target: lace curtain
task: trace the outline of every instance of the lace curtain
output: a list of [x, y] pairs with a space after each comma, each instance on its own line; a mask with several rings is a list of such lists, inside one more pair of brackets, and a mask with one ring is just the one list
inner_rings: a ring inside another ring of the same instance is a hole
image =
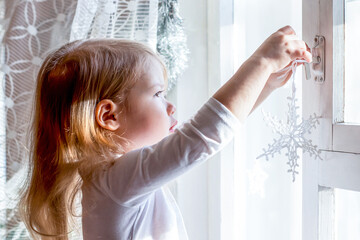
[[75, 39], [82, 39], [102, 37], [111, 38], [123, 38], [137, 40], [147, 44], [155, 50], [157, 43], [158, 9], [159, 0], [24, 0], [14, 0], [10, 1], [0, 0], [0, 36], [2, 40], [1, 47], [1, 63], [0, 73], [2, 81], [0, 92], [0, 207], [0, 239], [29, 239], [22, 223], [18, 221], [15, 209], [17, 200], [18, 188], [25, 173], [22, 166], [28, 154], [26, 147], [26, 135], [29, 125], [32, 106], [32, 99], [36, 76], [42, 61], [49, 51]]

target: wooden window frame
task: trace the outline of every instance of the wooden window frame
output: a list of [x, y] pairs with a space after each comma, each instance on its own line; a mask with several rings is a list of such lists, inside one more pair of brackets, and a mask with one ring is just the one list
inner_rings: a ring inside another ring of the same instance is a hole
[[334, 240], [334, 229], [335, 215], [334, 211], [336, 188], [345, 189], [355, 191], [360, 191], [360, 125], [344, 123], [343, 101], [344, 97], [344, 66], [344, 29], [343, 25], [344, 13], [344, 0], [303, 0], [303, 39], [308, 43], [312, 43], [315, 36], [320, 35], [325, 36], [325, 81], [320, 84], [311, 79], [309, 80], [303, 79], [303, 114], [305, 118], [314, 113], [321, 117], [319, 128], [310, 136], [322, 151], [322, 160], [316, 160], [306, 154], [303, 155], [303, 232], [302, 240]]

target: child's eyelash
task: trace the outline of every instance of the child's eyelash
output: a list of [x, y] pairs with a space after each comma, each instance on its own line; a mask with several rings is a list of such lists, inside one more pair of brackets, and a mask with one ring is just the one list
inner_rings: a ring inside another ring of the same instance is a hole
[[166, 95], [165, 96], [165, 91], [163, 90], [159, 91], [153, 96], [159, 97], [160, 95], [161, 97], [161, 95], [165, 97]]

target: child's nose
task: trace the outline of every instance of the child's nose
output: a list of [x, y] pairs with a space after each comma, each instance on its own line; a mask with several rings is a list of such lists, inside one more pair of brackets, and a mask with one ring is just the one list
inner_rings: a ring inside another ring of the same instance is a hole
[[176, 107], [172, 104], [168, 102], [167, 111], [168, 115], [170, 116], [174, 114], [176, 110]]

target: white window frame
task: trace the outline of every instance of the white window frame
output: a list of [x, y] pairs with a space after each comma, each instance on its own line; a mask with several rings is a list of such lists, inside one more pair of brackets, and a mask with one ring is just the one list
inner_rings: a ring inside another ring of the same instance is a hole
[[[234, 57], [232, 49], [233, 43], [233, 16], [234, 0], [216, 0], [208, 1], [204, 0], [197, 2], [190, 0], [183, 0], [180, 5], [183, 9], [182, 15], [188, 24], [194, 22], [188, 29], [188, 43], [190, 50], [189, 66], [186, 70], [183, 77], [176, 87], [176, 91], [171, 92], [168, 98], [178, 106], [177, 116], [180, 121], [188, 119], [197, 109], [191, 109], [201, 104], [214, 94], [216, 90], [234, 74]], [[240, 212], [234, 210], [236, 205], [234, 199], [235, 177], [235, 160], [236, 150], [233, 140], [229, 145], [198, 168], [177, 179], [170, 187], [178, 203], [183, 215], [185, 224], [188, 231], [189, 239], [201, 239], [218, 240], [237, 239], [236, 232], [240, 229], [236, 226], [235, 219]], [[183, 96], [187, 95], [192, 99], [191, 106], [186, 105]], [[196, 225], [196, 231], [192, 227]], [[196, 92], [200, 90], [205, 92]], [[190, 5], [192, 9], [188, 9]]]
[[307, 43], [312, 44], [316, 35], [321, 35], [325, 37], [325, 82], [320, 84], [315, 82], [313, 78], [309, 80], [303, 79], [303, 118], [315, 113], [321, 117], [319, 129], [310, 136], [322, 151], [322, 160], [316, 160], [304, 153], [303, 158], [303, 240], [334, 240], [334, 228], [335, 214], [334, 210], [335, 202], [335, 187], [360, 192], [360, 125], [344, 123], [343, 102], [344, 94], [343, 90], [344, 72], [343, 62], [344, 56], [344, 29], [342, 24], [344, 16], [344, 0], [303, 0], [303, 38]]

